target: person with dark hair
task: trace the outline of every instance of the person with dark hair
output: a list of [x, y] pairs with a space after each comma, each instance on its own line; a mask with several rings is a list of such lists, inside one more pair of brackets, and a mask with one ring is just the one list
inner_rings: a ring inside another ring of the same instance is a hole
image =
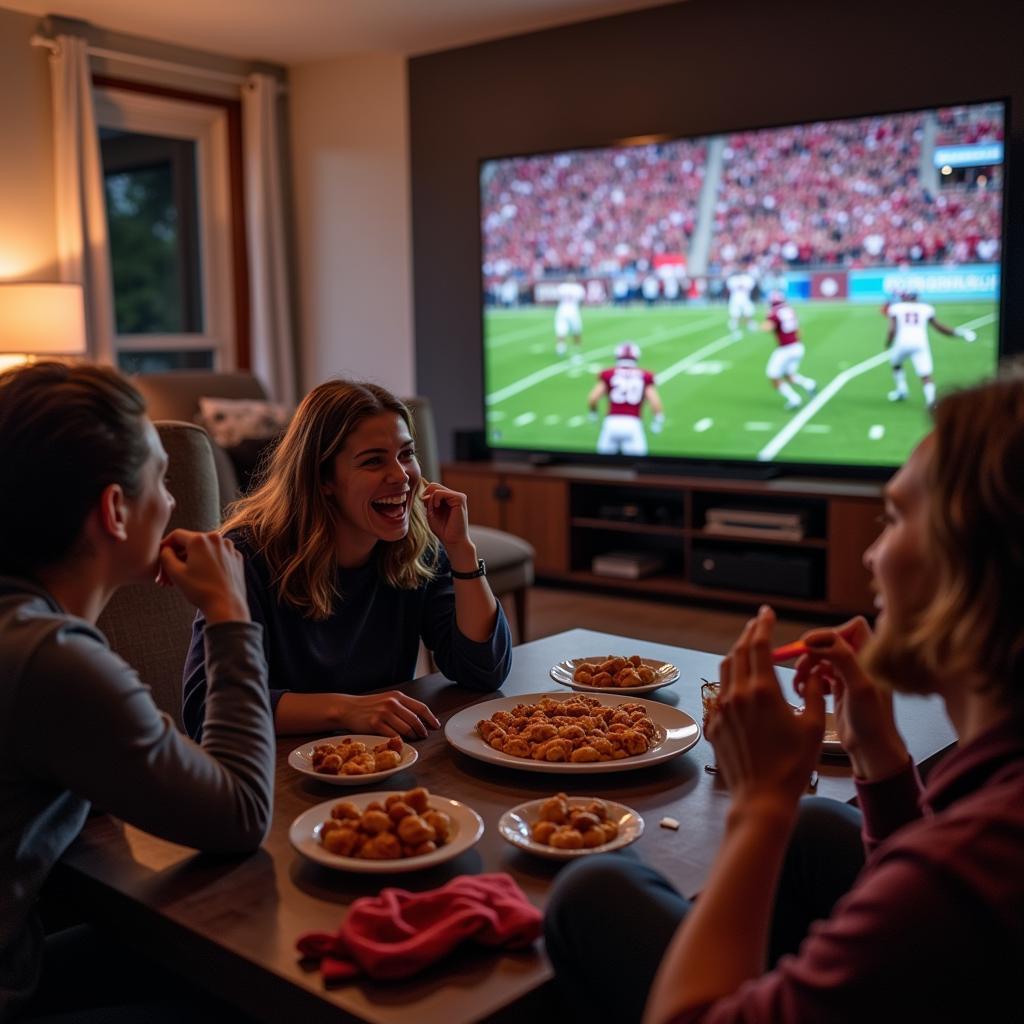
[[[226, 538], [179, 529], [163, 536], [175, 502], [164, 485], [168, 459], [138, 392], [114, 370], [92, 366], [41, 363], [0, 374], [0, 719], [0, 1020], [141, 1021], [201, 1019], [198, 1007], [173, 1005], [167, 979], [94, 929], [45, 936], [35, 908], [52, 867], [83, 827], [92, 804], [169, 841], [224, 854], [250, 853], [260, 845], [271, 823], [274, 745], [260, 627], [250, 622], [240, 556]], [[206, 622], [209, 668], [204, 741], [200, 747], [177, 730], [132, 668], [112, 652], [95, 623], [109, 599], [121, 585], [157, 579], [200, 607]]]
[[[421, 640], [447, 678], [480, 692], [496, 690], [507, 676], [511, 661], [511, 634], [503, 612], [492, 593], [468, 529], [467, 496], [421, 478], [408, 409], [387, 390], [375, 384], [333, 379], [316, 387], [303, 399], [272, 458], [260, 488], [233, 505], [223, 529], [245, 555], [248, 597], [253, 616], [262, 623], [276, 728], [279, 734], [339, 731], [417, 737], [440, 725], [428, 707], [398, 689], [388, 689], [413, 678]], [[198, 615], [185, 668], [183, 718], [190, 735], [201, 736], [206, 688], [203, 617]]]
[[[806, 704], [795, 716], [781, 692], [771, 661], [773, 613], [762, 607], [720, 666], [721, 702], [707, 729], [732, 799], [724, 837], [706, 885], [692, 905], [655, 872], [622, 856], [587, 858], [559, 876], [547, 913], [547, 949], [579, 1019], [662, 1022], [733, 1021], [998, 1020], [1017, 1002], [1017, 971], [1024, 957], [1024, 632], [1020, 616], [1024, 586], [1024, 375], [1013, 370], [1000, 379], [942, 398], [933, 429], [886, 488], [886, 526], [864, 556], [879, 598], [875, 633], [863, 619], [805, 635], [809, 653], [797, 663], [797, 687]], [[892, 692], [940, 695], [958, 735], [958, 748], [933, 770], [923, 789], [893, 717]], [[800, 796], [820, 755], [827, 690], [834, 696], [837, 729], [854, 771], [860, 807]]]

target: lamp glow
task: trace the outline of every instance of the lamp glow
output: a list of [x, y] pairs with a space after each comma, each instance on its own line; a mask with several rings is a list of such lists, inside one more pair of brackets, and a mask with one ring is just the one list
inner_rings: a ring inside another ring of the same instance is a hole
[[0, 354], [14, 354], [35, 356], [80, 355], [86, 353], [86, 338], [83, 290], [81, 285], [64, 283], [0, 282]]

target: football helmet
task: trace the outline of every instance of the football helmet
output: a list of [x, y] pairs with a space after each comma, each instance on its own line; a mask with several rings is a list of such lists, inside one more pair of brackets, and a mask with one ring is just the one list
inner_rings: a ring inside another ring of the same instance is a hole
[[776, 307], [785, 304], [785, 298], [782, 292], [777, 290], [775, 290], [770, 293], [769, 300], [770, 307]]
[[632, 342], [624, 342], [615, 349], [615, 357], [617, 361], [629, 360], [636, 363], [640, 357], [640, 350], [639, 346]]

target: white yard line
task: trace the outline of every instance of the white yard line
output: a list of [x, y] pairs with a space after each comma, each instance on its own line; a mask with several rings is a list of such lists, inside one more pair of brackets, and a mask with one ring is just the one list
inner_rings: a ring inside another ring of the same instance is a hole
[[889, 360], [889, 351], [884, 351], [841, 372], [793, 417], [787, 424], [757, 455], [758, 461], [771, 461], [813, 416], [848, 382], [858, 376]]
[[[762, 461], [771, 461], [814, 415], [848, 382], [858, 376], [889, 360], [889, 352], [886, 350], [841, 372], [792, 418], [787, 425], [758, 453], [757, 460]], [[995, 314], [988, 314], [958, 326], [962, 328], [972, 328], [986, 325], [995, 320]]]
[[657, 384], [661, 385], [701, 361], [706, 357], [742, 340], [744, 337], [736, 338], [733, 331], [714, 340], [656, 375], [655, 379]]
[[[535, 372], [487, 396], [485, 403], [489, 406], [497, 404], [537, 384], [573, 369], [568, 360], [563, 360]], [[705, 318], [672, 330], [659, 329], [646, 336], [632, 338], [642, 347], [656, 345], [702, 330], [714, 323], [720, 322], [721, 317], [717, 315], [710, 318]], [[584, 353], [588, 360], [600, 356], [613, 356], [616, 346], [626, 339], [625, 335], [613, 344]]]

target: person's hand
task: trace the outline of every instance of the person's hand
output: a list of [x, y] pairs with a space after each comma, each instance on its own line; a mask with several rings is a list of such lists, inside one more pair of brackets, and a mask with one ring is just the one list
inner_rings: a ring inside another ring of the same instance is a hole
[[872, 637], [871, 629], [863, 617], [857, 617], [832, 630], [814, 630], [801, 637], [809, 650], [797, 663], [794, 684], [800, 694], [813, 674], [818, 675], [833, 694], [835, 723], [840, 742], [848, 755], [856, 775], [867, 780], [883, 778], [894, 773], [906, 765], [909, 754], [895, 724], [891, 692], [881, 687], [865, 674], [858, 660], [858, 653]]
[[595, 409], [591, 409], [588, 413], [588, 421], [592, 423], [597, 423], [599, 419], [599, 412]]
[[[471, 545], [468, 527], [468, 513], [467, 496], [437, 483], [426, 483], [421, 492], [421, 496], [426, 510], [428, 526], [449, 553], [450, 557], [461, 548]], [[475, 568], [475, 554], [472, 568]]]
[[201, 533], [177, 528], [161, 541], [157, 582], [164, 586], [174, 586], [202, 612], [208, 625], [225, 621], [250, 621], [242, 557], [230, 540], [218, 533]]
[[965, 341], [969, 343], [973, 343], [977, 339], [977, 335], [975, 331], [969, 328], [963, 327], [960, 328], [956, 328], [954, 332]]
[[659, 413], [654, 415], [652, 418], [650, 428], [653, 433], [659, 433], [663, 430], [665, 418], [663, 414]]
[[771, 609], [763, 605], [756, 618], [752, 618], [720, 667], [720, 694], [717, 709], [708, 726], [708, 735], [715, 748], [717, 763], [729, 788], [734, 805], [766, 801], [785, 812], [793, 812], [819, 758], [825, 721], [824, 686], [818, 673], [809, 674], [804, 687], [805, 710], [796, 715], [782, 693], [771, 659], [772, 638], [775, 616]]
[[355, 734], [378, 734], [411, 738], [426, 737], [428, 729], [440, 728], [439, 721], [425, 704], [397, 690], [380, 693], [342, 697], [340, 720], [341, 727]]

